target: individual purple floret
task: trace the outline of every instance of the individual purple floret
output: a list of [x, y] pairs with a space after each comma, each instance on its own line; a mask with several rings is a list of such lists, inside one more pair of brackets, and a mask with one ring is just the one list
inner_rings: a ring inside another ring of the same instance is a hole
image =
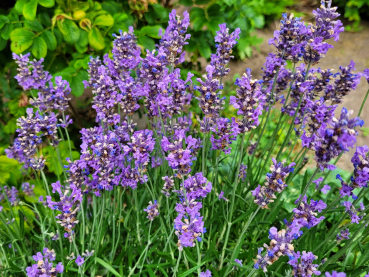
[[300, 251], [293, 253], [294, 257], [287, 263], [292, 266], [293, 270], [292, 273], [294, 277], [300, 277], [298, 276], [306, 277], [310, 277], [314, 274], [315, 275], [321, 275], [321, 272], [317, 270], [318, 264], [313, 264], [314, 260], [316, 260], [318, 257], [311, 252], [302, 251], [302, 255], [300, 255]]
[[159, 212], [158, 207], [159, 209], [159, 205], [157, 201], [158, 200], [154, 200], [154, 205], [151, 200], [150, 202], [149, 200], [149, 204], [146, 209], [143, 210], [148, 213], [148, 214], [147, 218], [151, 221], [153, 221], [155, 217], [159, 216]]
[[343, 230], [339, 233], [337, 235], [336, 240], [337, 238], [337, 243], [339, 243], [343, 240], [348, 240], [350, 235], [349, 229], [344, 229], [346, 230]]
[[83, 265], [85, 261], [84, 258], [79, 255], [76, 259], [75, 262], [77, 265], [78, 266], [82, 266]]
[[210, 64], [214, 67], [214, 78], [221, 78], [228, 75], [230, 69], [226, 67], [229, 62], [232, 57], [233, 59], [232, 53], [232, 49], [237, 43], [236, 39], [239, 39], [239, 34], [241, 33], [240, 28], [236, 28], [235, 31], [229, 34], [229, 29], [227, 28], [225, 23], [219, 25], [220, 29], [215, 37], [216, 47], [216, 54], [211, 54], [211, 60]]
[[211, 271], [207, 269], [206, 272], [201, 272], [199, 277], [211, 277], [212, 276]]
[[328, 85], [325, 91], [324, 99], [329, 101], [333, 104], [338, 104], [342, 103], [342, 98], [348, 95], [351, 90], [355, 90], [360, 82], [360, 79], [362, 75], [361, 73], [354, 73], [351, 71], [355, 70], [355, 64], [352, 60], [349, 65], [345, 67], [341, 66], [339, 68], [341, 72], [334, 74], [334, 84]]
[[239, 125], [240, 132], [243, 133], [251, 131], [251, 129], [255, 129], [259, 124], [259, 117], [262, 113], [262, 108], [265, 98], [262, 94], [260, 88], [260, 83], [256, 80], [251, 80], [251, 70], [247, 69], [246, 73], [244, 73], [242, 77], [237, 79], [235, 83], [238, 87], [236, 90], [237, 94], [236, 96], [230, 96], [230, 105], [233, 105], [234, 108], [238, 109], [237, 114], [242, 116], [242, 120], [236, 120]]
[[[302, 228], [302, 227], [306, 227], [309, 229], [315, 226], [325, 219], [325, 217], [316, 217], [317, 213], [320, 212], [326, 208], [327, 206], [322, 200], [316, 201], [312, 200], [311, 198], [310, 203], [309, 205], [307, 202], [307, 197], [305, 194], [304, 196], [301, 203], [300, 203], [299, 207], [293, 209], [294, 216], [293, 217], [292, 221], [297, 224]], [[301, 195], [295, 202], [295, 204], [298, 204], [300, 200]]]
[[[196, 139], [191, 136], [186, 136], [185, 130], [176, 130], [174, 134], [172, 143], [168, 138], [164, 136], [161, 142], [162, 149], [166, 152], [170, 152], [166, 158], [170, 167], [176, 172], [175, 177], [182, 178], [182, 175], [186, 175], [190, 173], [193, 160], [196, 160], [196, 156], [194, 154], [197, 149], [201, 147], [201, 139]], [[183, 141], [185, 142], [186, 148], [183, 148]]]
[[127, 71], [135, 69], [137, 67], [141, 60], [140, 54], [141, 50], [139, 46], [137, 46], [137, 39], [135, 35], [134, 36], [134, 31], [132, 26], [128, 27], [128, 32], [122, 32], [120, 29], [120, 35], [113, 35], [115, 38], [112, 51], [114, 64], [117, 71], [122, 70], [127, 72]]
[[262, 254], [263, 248], [258, 248], [258, 252], [257, 259], [253, 261], [255, 261], [254, 269], [255, 268], [257, 269], [262, 268], [265, 273], [267, 270], [267, 266], [271, 265], [279, 259], [279, 257], [286, 255], [291, 258], [293, 257], [294, 246], [292, 244], [294, 237], [290, 232], [288, 232], [284, 229], [278, 231], [276, 227], [271, 227], [269, 233], [269, 238], [271, 240], [269, 245], [263, 244], [266, 249], [267, 253], [263, 256]]
[[12, 185], [11, 189], [6, 186], [2, 187], [0, 187], [0, 202], [5, 201], [7, 197], [11, 205], [17, 205], [20, 199], [19, 200], [18, 190], [13, 186]]
[[212, 143], [212, 149], [216, 150], [220, 150], [223, 151], [226, 155], [230, 153], [231, 151], [230, 144], [231, 146], [232, 142], [236, 140], [237, 136], [239, 133], [239, 127], [234, 118], [232, 118], [232, 121], [227, 118], [217, 118], [214, 125], [209, 129], [213, 132], [210, 139]]
[[30, 267], [26, 267], [27, 275], [29, 277], [56, 277], [58, 273], [63, 273], [64, 269], [63, 265], [61, 262], [59, 263], [54, 267], [53, 263], [52, 263], [55, 259], [56, 255], [54, 250], [49, 250], [48, 248], [44, 248], [43, 251], [44, 255], [40, 252], [33, 256], [33, 258], [37, 263], [38, 264], [34, 264]]
[[339, 272], [333, 271], [331, 275], [329, 272], [326, 272], [325, 275], [327, 277], [346, 277], [346, 273], [342, 272]]
[[179, 16], [176, 14], [176, 10], [173, 9], [169, 14], [168, 26], [163, 35], [162, 33], [162, 29], [160, 29], [159, 35], [162, 35], [160, 41], [159, 47], [163, 49], [165, 56], [166, 63], [172, 66], [177, 65], [184, 62], [185, 53], [183, 50], [183, 46], [189, 43], [185, 40], [188, 40], [191, 36], [190, 34], [186, 34], [190, 21], [189, 14], [186, 10], [183, 14], [183, 19], [181, 20]]
[[260, 185], [251, 193], [255, 198], [254, 203], [258, 204], [263, 209], [268, 208], [268, 204], [274, 201], [276, 192], [281, 193], [287, 186], [284, 180], [288, 177], [289, 173], [294, 171], [293, 167], [296, 163], [292, 163], [288, 166], [284, 166], [285, 161], [279, 162], [272, 158], [273, 163], [270, 168], [271, 172], [266, 174], [266, 180], [265, 185], [261, 187]]
[[243, 183], [246, 177], [247, 171], [247, 165], [242, 164], [240, 165], [239, 176], [238, 176], [242, 181]]
[[22, 192], [23, 190], [24, 194], [30, 197], [35, 196], [34, 190], [35, 186], [36, 185], [31, 185], [27, 182], [23, 182], [21, 188], [22, 186]]
[[224, 198], [224, 193], [222, 190], [219, 194], [219, 196], [218, 197], [220, 201], [221, 199], [227, 202], [230, 200], [225, 197]]
[[365, 145], [361, 147], [356, 147], [356, 150], [351, 160], [354, 166], [354, 173], [351, 179], [352, 183], [353, 188], [359, 188], [366, 187], [368, 186], [369, 178], [369, 155], [368, 157], [369, 147]]
[[242, 267], [243, 265], [242, 264], [242, 260], [237, 259], [233, 260]]
[[369, 85], [369, 68], [366, 68], [362, 73], [362, 77], [364, 77], [368, 83]]
[[195, 98], [200, 102], [200, 106], [205, 117], [214, 120], [219, 117], [220, 112], [224, 109], [224, 105], [225, 103], [224, 98], [220, 98], [221, 94], [218, 90], [223, 89], [223, 85], [220, 85], [219, 80], [215, 78], [215, 67], [211, 65], [207, 65], [206, 70], [207, 74], [203, 76], [204, 80], [197, 78], [197, 81], [201, 84], [198, 86], [194, 86], [194, 89], [200, 93], [200, 97]]
[[162, 161], [161, 157], [157, 157], [153, 156], [151, 158], [151, 167], [153, 168], [157, 168], [161, 166], [162, 162]]
[[351, 223], [354, 223], [359, 224], [361, 219], [364, 217], [364, 214], [360, 214], [360, 210], [361, 211], [365, 210], [365, 206], [361, 203], [360, 208], [358, 209], [356, 209], [352, 203], [348, 201], [344, 201], [343, 203], [342, 201], [342, 206], [346, 207], [345, 208], [346, 213], [347, 212], [351, 219]]
[[69, 234], [72, 233], [72, 228], [79, 222], [77, 219], [77, 214], [80, 208], [80, 205], [82, 201], [82, 195], [80, 190], [76, 189], [70, 190], [62, 186], [58, 180], [57, 182], [52, 184], [54, 194], [57, 191], [60, 197], [59, 203], [52, 200], [51, 196], [46, 196], [48, 208], [62, 212], [55, 217], [58, 219], [57, 223], [59, 223]]

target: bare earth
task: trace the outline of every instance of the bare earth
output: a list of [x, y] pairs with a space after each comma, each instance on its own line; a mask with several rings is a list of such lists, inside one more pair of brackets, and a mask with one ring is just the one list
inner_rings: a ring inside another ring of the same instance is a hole
[[[326, 57], [315, 67], [320, 67], [324, 69], [329, 68], [333, 69], [337, 73], [340, 65], [347, 66], [352, 59], [356, 64], [356, 72], [360, 72], [369, 67], [369, 53], [368, 49], [369, 41], [369, 22], [363, 22], [363, 30], [355, 33], [347, 32], [340, 33], [340, 39], [338, 42], [330, 41], [334, 48], [329, 50]], [[274, 47], [268, 44], [268, 39], [272, 37], [275, 28], [271, 28], [258, 31], [258, 36], [264, 38], [263, 42], [260, 46], [260, 51], [253, 51], [253, 57], [244, 61], [230, 62], [231, 76], [236, 73], [242, 75], [246, 68], [251, 68], [253, 77], [258, 79], [262, 71], [261, 68], [265, 61], [265, 57], [271, 52], [275, 51]], [[369, 87], [368, 82], [363, 78], [355, 91], [351, 92], [344, 100], [342, 104], [337, 109], [336, 115], [338, 117], [343, 106], [349, 110], [354, 110], [354, 115], [357, 115], [363, 99]], [[345, 153], [336, 165], [345, 170], [353, 171], [353, 167], [350, 160], [354, 151], [352, 149], [349, 153]], [[364, 127], [369, 127], [369, 98], [364, 107], [361, 117], [365, 122]], [[357, 146], [369, 145], [369, 137], [363, 136], [362, 131], [359, 131]]]

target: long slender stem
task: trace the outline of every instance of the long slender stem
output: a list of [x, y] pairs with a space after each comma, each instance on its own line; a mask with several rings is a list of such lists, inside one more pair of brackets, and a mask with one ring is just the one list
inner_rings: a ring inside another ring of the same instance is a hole
[[368, 97], [369, 93], [369, 88], [363, 100], [360, 108], [358, 113], [358, 117], [360, 117], [362, 111]]
[[182, 253], [183, 250], [179, 250], [179, 256], [177, 260], [176, 266], [174, 270], [174, 277], [178, 276], [177, 275], [179, 264], [181, 259]]

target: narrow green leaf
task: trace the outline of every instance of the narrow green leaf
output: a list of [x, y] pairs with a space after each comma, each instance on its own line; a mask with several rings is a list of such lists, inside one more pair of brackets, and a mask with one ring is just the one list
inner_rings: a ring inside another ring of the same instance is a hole
[[31, 51], [34, 56], [38, 59], [46, 57], [47, 53], [47, 45], [45, 41], [42, 37], [36, 37], [33, 41], [32, 49]]
[[40, 32], [44, 30], [44, 29], [41, 23], [37, 20], [32, 21], [26, 20], [25, 19], [24, 26], [27, 28], [31, 30], [36, 32]]
[[47, 45], [47, 48], [52, 51], [56, 49], [57, 45], [56, 37], [55, 36], [51, 31], [47, 30], [41, 34], [42, 39], [43, 38]]
[[95, 28], [92, 28], [88, 35], [89, 42], [92, 48], [93, 48], [96, 50], [101, 50], [105, 48], [105, 43], [104, 39], [101, 34], [98, 28], [94, 27]]
[[37, 9], [37, 0], [31, 0], [30, 2], [25, 5], [24, 4], [23, 10], [23, 14], [26, 19], [32, 21], [34, 21], [36, 17]]
[[80, 37], [80, 30], [76, 23], [69, 19], [66, 19], [62, 20], [58, 20], [57, 23], [59, 29], [62, 34], [65, 41], [71, 44], [77, 43]]
[[38, 0], [38, 3], [42, 6], [48, 8], [50, 8], [54, 6], [55, 4], [55, 0]]
[[94, 23], [95, 25], [106, 26], [112, 26], [114, 23], [114, 18], [109, 14], [104, 14], [106, 15], [101, 15], [95, 18]]
[[204, 263], [201, 264], [196, 266], [186, 271], [180, 275], [178, 276], [181, 277], [185, 277], [189, 275], [190, 274], [195, 271], [203, 265]]
[[19, 218], [20, 222], [19, 220], [20, 232], [21, 236], [23, 239], [24, 233], [24, 216], [21, 210], [19, 208], [18, 212]]
[[113, 274], [116, 276], [121, 277], [122, 277], [112, 266], [101, 259], [97, 257], [95, 257], [95, 261], [102, 265], [103, 266], [107, 269]]

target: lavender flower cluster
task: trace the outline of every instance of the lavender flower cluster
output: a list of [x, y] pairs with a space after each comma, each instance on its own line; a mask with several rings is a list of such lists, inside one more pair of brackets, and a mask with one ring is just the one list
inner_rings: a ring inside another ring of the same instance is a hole
[[[300, 157], [293, 162], [280, 159], [280, 154], [273, 158], [263, 186], [255, 186], [264, 172], [262, 165], [253, 163], [272, 108], [279, 101], [282, 105], [282, 119], [287, 117], [289, 130], [282, 146], [282, 151], [294, 126], [303, 148], [315, 153], [316, 173], [336, 169], [330, 161], [353, 148], [357, 140], [358, 130], [365, 123], [358, 117], [351, 118], [353, 112], [343, 108], [339, 117], [335, 117], [336, 108], [349, 93], [356, 88], [362, 75], [369, 80], [369, 70], [357, 74], [353, 61], [334, 75], [331, 69], [311, 68], [324, 57], [332, 46], [327, 41], [332, 38], [337, 41], [343, 28], [335, 8], [330, 1], [322, 1], [322, 6], [314, 12], [315, 24], [306, 24], [299, 18], [284, 13], [280, 26], [269, 43], [275, 46], [277, 52], [267, 55], [260, 79], [252, 79], [250, 68], [235, 81], [236, 91], [228, 101], [238, 113], [232, 118], [224, 117], [226, 99], [223, 95], [223, 78], [229, 74], [228, 65], [240, 34], [239, 28], [231, 32], [225, 24], [220, 24], [215, 36], [216, 48], [204, 75], [193, 86], [192, 73], [182, 80], [180, 64], [185, 60], [184, 47], [191, 36], [186, 33], [190, 22], [188, 13], [184, 11], [182, 19], [174, 10], [170, 13], [168, 27], [158, 33], [161, 38], [155, 49], [142, 58], [133, 27], [114, 36], [112, 55], [106, 54], [103, 59], [91, 57], [88, 70], [89, 79], [83, 83], [93, 91], [92, 107], [96, 112], [96, 127], [81, 130], [80, 158], [67, 157], [62, 177], [51, 185], [53, 195], [41, 196], [38, 201], [52, 211], [54, 222], [50, 228], [64, 228], [64, 237], [59, 237], [60, 232], [50, 234], [51, 241], [70, 241], [69, 259], [75, 260], [80, 274], [93, 251], [79, 254], [76, 244], [78, 227], [93, 217], [93, 223], [87, 234], [93, 237], [95, 228], [101, 231], [102, 220], [109, 209], [104, 206], [107, 202], [110, 209], [119, 209], [119, 221], [115, 214], [106, 228], [114, 228], [112, 238], [120, 237], [121, 223], [127, 224], [130, 212], [122, 219], [126, 203], [121, 202], [124, 196], [136, 204], [137, 236], [140, 245], [140, 216], [143, 212], [150, 223], [148, 245], [129, 275], [133, 274], [138, 264], [151, 260], [146, 258], [150, 244], [150, 231], [156, 217], [170, 225], [171, 214], [169, 202], [174, 198], [179, 199], [171, 206], [177, 213], [172, 231], [178, 238], [177, 247], [181, 254], [185, 247], [202, 247], [207, 221], [214, 213], [214, 205], [230, 205], [230, 209], [222, 213], [226, 219], [218, 243], [224, 242], [219, 269], [223, 264], [226, 250], [231, 251], [236, 266], [231, 269], [228, 263], [225, 275], [245, 267], [235, 253], [242, 248], [243, 236], [251, 223], [242, 223], [242, 234], [234, 250], [229, 248], [228, 240], [231, 236], [231, 226], [237, 223], [232, 216], [238, 210], [235, 196], [242, 198], [245, 203], [253, 199], [256, 209], [251, 217], [250, 222], [261, 209], [270, 209], [271, 205], [288, 186], [295, 167], [301, 170], [307, 157]], [[46, 159], [39, 153], [44, 143], [50, 144], [56, 151], [59, 144], [58, 132], [66, 131], [72, 120], [63, 114], [68, 108], [69, 83], [58, 76], [52, 82], [52, 76], [43, 69], [43, 61], [29, 61], [29, 55], [14, 55], [18, 68], [17, 81], [24, 89], [39, 91], [29, 103], [35, 107], [27, 109], [27, 116], [18, 119], [18, 136], [6, 154], [23, 164], [23, 172], [42, 176], [47, 192], [49, 185], [44, 172]], [[316, 190], [323, 184], [322, 192], [331, 193], [335, 190], [323, 183], [326, 178], [320, 177], [313, 181], [313, 176], [295, 203], [290, 220], [284, 220], [285, 229], [269, 228], [269, 242], [258, 249], [254, 268], [265, 271], [283, 256], [288, 256], [293, 276], [320, 275], [318, 257], [311, 252], [295, 250], [295, 241], [324, 220], [324, 216], [318, 216], [328, 205], [322, 200], [308, 199], [310, 183], [316, 183]], [[367, 188], [369, 180], [369, 147], [357, 147], [352, 159], [354, 173], [348, 182], [338, 175], [341, 184], [340, 197], [352, 197], [356, 202], [344, 199], [345, 214], [351, 217], [351, 223], [360, 224], [366, 216], [364, 204], [355, 205], [358, 199], [353, 190]], [[37, 263], [26, 269], [28, 277], [56, 276], [64, 271], [63, 263], [53, 264], [56, 258], [55, 251], [45, 248], [32, 257]], [[35, 197], [34, 186], [24, 181], [21, 195], [15, 187], [3, 186], [0, 191], [0, 201], [9, 201], [11, 207], [20, 204], [20, 199], [23, 195]], [[142, 107], [148, 118], [148, 129], [137, 130], [131, 116]], [[232, 157], [232, 147], [235, 161], [236, 173], [231, 168], [232, 181], [224, 177], [224, 162], [219, 163], [219, 156]], [[351, 240], [349, 230], [347, 225], [336, 234], [336, 241]], [[192, 100], [197, 100], [203, 117], [187, 112]], [[198, 253], [198, 276], [211, 277], [211, 270], [201, 271], [201, 253]], [[147, 208], [139, 209], [147, 192], [152, 197]], [[217, 164], [208, 163], [207, 156], [211, 152]], [[97, 234], [95, 248], [105, 241]], [[163, 181], [162, 194], [158, 193], [158, 179]], [[118, 243], [113, 242], [111, 257], [114, 257]], [[274, 152], [270, 148], [260, 153], [269, 152], [264, 164]], [[146, 189], [138, 201], [137, 189]], [[334, 271], [325, 276], [346, 276]], [[241, 148], [231, 146], [236, 141], [242, 144]], [[163, 194], [167, 205], [167, 212], [163, 208]], [[258, 119], [266, 110], [265, 121]], [[237, 190], [238, 182], [245, 185]], [[71, 253], [73, 245], [78, 254]], [[222, 172], [222, 176], [217, 175], [219, 167]], [[225, 183], [235, 182], [228, 188]], [[209, 236], [208, 243], [212, 243], [213, 238]], [[7, 212], [0, 205], [0, 212]], [[7, 224], [15, 222], [13, 217]], [[288, 90], [286, 97], [281, 93]], [[100, 209], [97, 219], [96, 208]], [[48, 233], [42, 228], [43, 236]]]

